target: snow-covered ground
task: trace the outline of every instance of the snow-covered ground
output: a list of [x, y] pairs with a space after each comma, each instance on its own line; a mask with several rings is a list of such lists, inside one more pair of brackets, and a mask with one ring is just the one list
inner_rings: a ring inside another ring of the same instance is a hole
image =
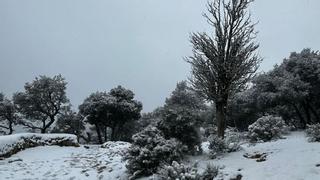
[[[125, 164], [122, 160], [123, 154], [130, 145], [129, 143], [119, 142], [108, 142], [103, 148], [97, 145], [86, 146], [90, 149], [83, 146], [79, 147], [44, 146], [27, 149], [16, 154], [6, 159], [0, 161], [0, 179], [13, 179], [17, 180], [30, 179], [28, 180], [41, 179], [51, 180], [56, 179], [66, 180], [71, 179], [77, 180], [85, 179], [94, 180], [98, 179], [109, 180], [117, 179], [122, 180], [127, 179]], [[205, 168], [208, 163], [221, 166], [221, 174], [217, 179], [222, 179], [226, 180], [240, 173], [243, 180], [320, 180], [320, 143], [309, 143], [306, 138], [304, 132], [293, 132], [284, 139], [253, 145], [246, 144], [242, 145], [243, 149], [240, 151], [228, 154], [218, 159], [214, 160], [209, 159], [206, 154], [199, 156], [194, 156], [190, 158], [191, 164], [198, 160], [198, 165], [200, 169]], [[256, 153], [261, 154], [265, 153], [266, 156], [265, 161], [259, 162], [254, 159], [244, 157], [245, 154], [252, 155]]]
[[0, 136], [0, 157], [8, 157], [14, 153], [15, 153], [26, 148], [38, 146], [43, 145], [53, 145], [74, 146], [79, 146], [78, 141], [77, 143], [77, 138], [75, 135], [67, 134], [49, 134], [27, 133], [19, 133], [21, 134], [16, 134], [10, 135]]
[[86, 179], [99, 180], [97, 179], [109, 180], [116, 179], [123, 180], [127, 179], [125, 171], [125, 165], [122, 161], [122, 157], [125, 150], [129, 147], [130, 143], [120, 142], [106, 144], [106, 148], [102, 148], [97, 145], [74, 147], [44, 146], [26, 149], [4, 160], [0, 160], [0, 179], [29, 180], [77, 180]]
[[[282, 139], [275, 141], [263, 143], [259, 143], [255, 145], [244, 144], [241, 151], [228, 154], [217, 160], [209, 160], [205, 155], [196, 160], [199, 161], [199, 166], [202, 170], [209, 163], [222, 167], [221, 171], [223, 175], [222, 178], [227, 179], [230, 177], [234, 177], [238, 174], [242, 175], [244, 180], [320, 180], [320, 143], [310, 143], [308, 142], [304, 132], [293, 132], [284, 139]], [[245, 154], [251, 155], [256, 154], [261, 154], [266, 153], [266, 160], [261, 162], [257, 162], [256, 159], [252, 159], [244, 157]], [[195, 157], [193, 157], [193, 162], [195, 161]], [[221, 177], [215, 179], [221, 179]]]

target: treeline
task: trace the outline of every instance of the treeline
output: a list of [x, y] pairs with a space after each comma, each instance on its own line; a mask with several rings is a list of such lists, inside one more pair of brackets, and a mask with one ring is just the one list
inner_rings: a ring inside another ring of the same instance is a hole
[[300, 53], [294, 52], [279, 65], [274, 66], [272, 70], [258, 75], [253, 79], [249, 89], [236, 94], [230, 101], [230, 105], [228, 109], [228, 124], [244, 130], [258, 118], [264, 115], [274, 115], [281, 116], [287, 123], [295, 128], [305, 128], [309, 124], [320, 123], [320, 56], [319, 52], [308, 49], [304, 49]]
[[[73, 110], [66, 94], [66, 87], [67, 83], [61, 75], [51, 77], [40, 76], [25, 84], [24, 91], [13, 94], [11, 100], [0, 93], [0, 130], [6, 134], [13, 134], [16, 125], [24, 126], [34, 132], [68, 133], [75, 134], [85, 142], [97, 142], [102, 143], [109, 140], [119, 140], [130, 141], [133, 134], [139, 132], [149, 125], [158, 123], [163, 132], [167, 132], [182, 140], [191, 141], [186, 136], [199, 136], [199, 127], [205, 127], [202, 133], [208, 133], [214, 129], [216, 122], [216, 110], [214, 104], [210, 104], [184, 81], [180, 82], [162, 107], [157, 108], [153, 112], [141, 114], [142, 103], [134, 99], [134, 92], [121, 86], [116, 87], [107, 92], [96, 92], [89, 95], [78, 108], [77, 112]], [[320, 123], [320, 70], [320, 53], [305, 48], [299, 53], [294, 52], [279, 65], [267, 72], [258, 74], [248, 85], [247, 89], [237, 93], [229, 100], [227, 110], [227, 125], [244, 131], [260, 117], [267, 115], [273, 115], [282, 117], [288, 125], [298, 128], [305, 128], [309, 124]]]
[[134, 132], [134, 128], [132, 127], [132, 123], [141, 117], [140, 113], [142, 109], [142, 103], [134, 99], [134, 94], [132, 91], [119, 86], [110, 90], [110, 92], [96, 92], [89, 95], [79, 107], [78, 113], [73, 110], [69, 100], [66, 95], [66, 87], [67, 83], [61, 75], [57, 75], [52, 77], [40, 76], [31, 82], [26, 83], [24, 87], [24, 91], [13, 94], [11, 100], [3, 95], [5, 94], [0, 94], [0, 123], [1, 132], [7, 134], [12, 134], [16, 125], [23, 126], [33, 132], [38, 132], [45, 133], [49, 132], [54, 133], [67, 133], [76, 134], [78, 137], [87, 142], [97, 142], [101, 143], [108, 140], [128, 140]]

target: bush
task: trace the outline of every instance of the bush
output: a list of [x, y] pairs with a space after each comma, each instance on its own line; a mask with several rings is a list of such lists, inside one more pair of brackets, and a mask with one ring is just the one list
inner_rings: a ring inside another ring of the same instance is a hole
[[210, 156], [211, 158], [215, 158], [220, 155], [224, 153], [234, 152], [240, 149], [240, 144], [239, 146], [240, 139], [235, 136], [230, 136], [223, 139], [215, 135], [211, 135], [208, 139], [209, 143]]
[[128, 171], [131, 175], [130, 179], [134, 179], [140, 176], [146, 175], [150, 175], [156, 172], [162, 164], [170, 164], [174, 161], [178, 161], [182, 159], [183, 152], [186, 147], [180, 142], [175, 139], [168, 139], [170, 140], [165, 139], [161, 131], [155, 127], [149, 125], [146, 129], [136, 134], [132, 137], [133, 141], [132, 145], [129, 150], [125, 158], [128, 160], [126, 167], [127, 167]]
[[203, 172], [201, 176], [203, 178], [200, 180], [212, 180], [217, 176], [218, 176], [219, 171], [219, 167], [215, 166], [211, 164], [207, 164], [205, 171]]
[[158, 171], [158, 175], [159, 179], [164, 180], [198, 180], [200, 179], [200, 175], [198, 173], [196, 168], [187, 166], [181, 163], [181, 164], [173, 160], [172, 165], [165, 165]]
[[306, 132], [308, 137], [308, 141], [313, 142], [320, 142], [320, 125], [318, 122], [317, 124], [309, 125], [307, 125], [307, 127]]
[[182, 143], [188, 147], [188, 153], [189, 151], [191, 155], [199, 151], [201, 152], [201, 139], [199, 131], [199, 127], [197, 127], [197, 117], [194, 113], [182, 108], [177, 107], [175, 108], [169, 109], [165, 109], [163, 117], [161, 121], [159, 121], [158, 125], [159, 129], [163, 132], [166, 138], [175, 138], [182, 142]]
[[259, 141], [263, 141], [264, 142], [272, 140], [272, 139], [281, 138], [282, 135], [288, 132], [288, 128], [285, 123], [283, 119], [281, 117], [277, 117], [270, 115], [266, 116], [264, 116], [260, 118], [254, 123], [249, 126], [248, 131], [248, 137], [249, 137], [251, 141], [255, 142]]
[[217, 176], [219, 171], [219, 168], [210, 164], [209, 163], [203, 173], [199, 173], [197, 167], [195, 166], [192, 167], [184, 165], [184, 164], [174, 161], [173, 160], [172, 165], [166, 165], [161, 168], [158, 172], [157, 177], [156, 179], [163, 180], [211, 180]]

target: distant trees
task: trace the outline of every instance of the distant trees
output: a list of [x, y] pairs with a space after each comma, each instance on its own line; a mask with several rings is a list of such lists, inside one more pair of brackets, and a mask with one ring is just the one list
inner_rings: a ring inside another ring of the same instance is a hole
[[271, 70], [265, 73], [260, 74], [253, 79], [251, 86], [249, 89], [243, 92], [236, 94], [229, 103], [228, 112], [230, 116], [229, 122], [231, 125], [234, 121], [236, 127], [243, 129], [247, 129], [248, 126], [260, 117], [270, 115], [280, 116], [287, 124], [296, 128], [306, 128], [308, 124], [320, 123], [320, 102], [319, 98], [320, 92], [320, 53], [309, 49], [305, 49], [298, 53], [294, 52], [279, 65], [277, 65]]
[[89, 123], [95, 125], [98, 138], [99, 142], [103, 143], [102, 132], [104, 132], [104, 140], [107, 141], [107, 128], [111, 128], [111, 140], [120, 140], [126, 138], [127, 132], [124, 131], [126, 125], [131, 122], [139, 119], [142, 108], [142, 103], [138, 101], [134, 100], [134, 93], [131, 91], [120, 86], [111, 89], [109, 93], [105, 92], [97, 92], [92, 94], [87, 98], [84, 101], [79, 107], [79, 112], [87, 119]]
[[66, 83], [64, 78], [60, 74], [52, 77], [42, 76], [37, 77], [34, 81], [30, 83], [26, 83], [24, 87], [25, 91], [14, 94], [13, 99], [20, 113], [24, 116], [25, 120], [21, 120], [20, 123], [32, 129], [37, 129], [41, 131], [41, 133], [46, 133], [48, 129], [55, 121], [57, 116], [61, 111], [65, 107], [69, 106], [69, 101], [66, 95]]
[[85, 128], [83, 120], [83, 117], [79, 114], [78, 114], [69, 108], [71, 107], [66, 107], [68, 108], [63, 109], [61, 113], [59, 113], [55, 126], [51, 132], [54, 133], [64, 133], [73, 134], [77, 136], [79, 142], [80, 137], [85, 139], [87, 139], [82, 136], [82, 132], [83, 132]]
[[[89, 123], [94, 125], [98, 136], [98, 139], [99, 143], [103, 143], [102, 137], [102, 133], [101, 131], [105, 130], [106, 132], [106, 129], [109, 124], [109, 118], [108, 120], [109, 113], [108, 109], [109, 101], [111, 101], [111, 98], [109, 94], [105, 92], [95, 92], [97, 93], [93, 93], [88, 97], [84, 100], [84, 101], [79, 107], [79, 113], [86, 118], [86, 119]], [[105, 138], [106, 141], [106, 137]]]
[[214, 0], [208, 4], [208, 14], [204, 15], [210, 25], [215, 29], [212, 37], [205, 33], [193, 33], [191, 37], [191, 42], [193, 45], [193, 56], [189, 57], [186, 61], [192, 65], [192, 74], [191, 81], [193, 85], [206, 99], [214, 102], [216, 107], [216, 115], [218, 130], [218, 136], [223, 138], [226, 125], [226, 118], [228, 101], [232, 95], [245, 87], [252, 76], [257, 70], [260, 60], [259, 56], [255, 53], [259, 46], [258, 44], [254, 42], [256, 35], [254, 28], [255, 24], [251, 22], [251, 16], [246, 12], [249, 5], [253, 0]]
[[320, 106], [320, 102], [319, 98], [320, 92], [320, 53], [309, 49], [305, 49], [298, 53], [291, 53], [290, 57], [284, 60], [283, 63], [266, 73], [260, 75], [254, 80], [252, 89], [254, 90], [256, 95], [255, 99], [258, 110], [262, 113], [275, 114], [282, 116], [286, 122], [299, 127], [306, 128], [306, 124], [312, 124], [320, 122], [319, 110]]
[[17, 123], [17, 121], [19, 118], [17, 114], [17, 110], [15, 106], [12, 101], [4, 97], [4, 96], [1, 92], [0, 95], [0, 129], [4, 129], [4, 133], [6, 130], [7, 134], [12, 134], [13, 132], [13, 125]]

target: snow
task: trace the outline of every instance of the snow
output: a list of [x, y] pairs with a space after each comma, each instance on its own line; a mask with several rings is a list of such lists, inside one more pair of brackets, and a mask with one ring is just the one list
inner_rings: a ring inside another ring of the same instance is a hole
[[108, 147], [104, 148], [100, 146], [95, 145], [76, 147], [43, 146], [40, 147], [30, 148], [20, 152], [4, 160], [0, 161], [0, 179], [13, 179], [17, 180], [28, 179], [42, 179], [51, 180], [55, 179], [78, 180], [87, 179], [98, 180], [96, 179], [107, 180], [116, 179], [123, 180], [127, 179], [126, 173], [125, 162], [122, 161], [123, 153], [130, 145], [129, 143], [121, 142], [109, 142]]
[[21, 134], [16, 134], [10, 135], [0, 136], [0, 157], [8, 153], [17, 147], [17, 146], [22, 147], [23, 143], [25, 143], [25, 140], [33, 140], [31, 141], [36, 142], [39, 144], [44, 144], [49, 145], [54, 144], [54, 142], [62, 141], [66, 141], [70, 142], [74, 144], [77, 144], [77, 138], [75, 135], [67, 134], [47, 134], [27, 133], [19, 133]]
[[[320, 163], [320, 143], [310, 143], [308, 142], [304, 132], [294, 132], [286, 137], [286, 139], [281, 139], [276, 141], [261, 143], [254, 145], [246, 144], [242, 145], [243, 150], [228, 154], [216, 160], [209, 160], [206, 156], [198, 157], [192, 157], [193, 161], [198, 160], [200, 169], [204, 169], [208, 163], [218, 165], [221, 169], [221, 175], [215, 179], [225, 179], [234, 178], [236, 175], [241, 174], [245, 180], [279, 180], [283, 179], [298, 180], [302, 180], [306, 179], [311, 180], [315, 180], [320, 179], [320, 167], [315, 166]], [[249, 159], [242, 156], [246, 153], [251, 154], [258, 153], [267, 153], [266, 161], [261, 162], [257, 162], [256, 159]], [[209, 150], [205, 147], [209, 144], [205, 143], [204, 152]]]
[[[124, 142], [108, 142], [100, 146], [98, 145], [92, 145], [76, 147], [42, 146], [27, 149], [16, 154], [6, 159], [0, 161], [0, 179], [13, 179], [17, 180], [28, 179], [45, 179], [49, 180], [58, 179], [67, 179], [83, 180], [81, 179], [95, 180], [99, 179], [104, 180], [111, 180], [116, 179], [123, 180], [128, 179], [125, 166], [126, 162], [122, 160], [124, 155], [131, 144]], [[254, 145], [247, 143], [241, 145], [242, 149], [241, 151], [226, 154], [218, 159], [209, 159], [208, 154], [208, 143], [204, 143], [204, 154], [200, 156], [191, 156], [188, 160], [190, 164], [198, 162], [199, 171], [205, 169], [208, 163], [220, 166], [220, 175], [214, 180], [227, 180], [241, 174], [244, 180], [280, 180], [284, 179], [297, 180], [316, 180], [320, 179], [320, 161], [320, 143], [312, 143], [308, 142], [304, 132], [293, 132], [289, 135], [285, 135], [285, 139], [262, 143], [258, 143]], [[266, 161], [258, 162], [254, 159], [243, 157], [246, 153], [250, 155], [266, 153]]]

